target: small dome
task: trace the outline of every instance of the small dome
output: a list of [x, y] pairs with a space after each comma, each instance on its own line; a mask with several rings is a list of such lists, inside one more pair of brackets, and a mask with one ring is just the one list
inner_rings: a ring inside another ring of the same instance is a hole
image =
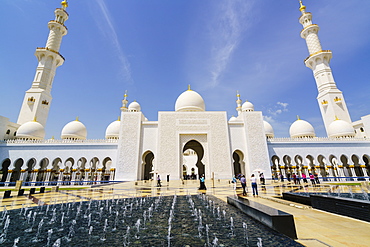
[[140, 112], [141, 110], [140, 104], [138, 102], [134, 101], [135, 102], [130, 103], [128, 107], [129, 112]]
[[243, 112], [247, 112], [254, 111], [254, 106], [251, 102], [247, 101], [245, 102], [244, 102], [242, 106], [242, 110]]
[[232, 116], [229, 120], [229, 122], [236, 122], [239, 120], [234, 116]]
[[45, 135], [45, 131], [43, 125], [35, 121], [30, 121], [21, 125], [18, 129], [16, 133], [16, 138], [21, 139], [29, 139], [40, 140], [44, 139]]
[[267, 138], [274, 138], [274, 131], [271, 125], [271, 123], [270, 125], [267, 121], [263, 121], [264, 126], [265, 134]]
[[175, 105], [175, 111], [205, 111], [205, 104], [203, 98], [198, 93], [194, 91], [189, 89], [181, 94], [177, 99]]
[[105, 137], [107, 139], [119, 139], [119, 135], [120, 125], [121, 121], [120, 120], [116, 120], [110, 124], [109, 125], [106, 130]]
[[350, 137], [354, 137], [355, 135], [355, 133], [353, 127], [347, 122], [346, 121], [337, 119], [330, 124], [327, 131], [330, 138]]
[[315, 137], [315, 131], [312, 125], [308, 122], [304, 120], [298, 119], [292, 124], [289, 131], [290, 133], [291, 138], [306, 138], [304, 137], [310, 138]]
[[86, 139], [87, 135], [87, 131], [85, 125], [79, 121], [77, 120], [73, 121], [72, 121], [65, 125], [63, 129], [62, 128], [61, 138], [64, 139], [78, 139], [82, 140]]

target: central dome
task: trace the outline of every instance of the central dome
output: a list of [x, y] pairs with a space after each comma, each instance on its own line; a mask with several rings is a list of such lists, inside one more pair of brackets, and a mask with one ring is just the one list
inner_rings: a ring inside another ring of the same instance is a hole
[[189, 89], [181, 94], [177, 99], [175, 105], [175, 111], [188, 112], [194, 112], [205, 111], [205, 104], [203, 99], [200, 94], [194, 91]]

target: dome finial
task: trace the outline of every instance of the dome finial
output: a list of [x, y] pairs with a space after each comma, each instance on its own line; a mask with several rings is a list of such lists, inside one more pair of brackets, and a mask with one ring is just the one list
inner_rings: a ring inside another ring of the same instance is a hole
[[300, 6], [299, 10], [303, 13], [305, 13], [306, 6], [303, 5], [302, 0], [299, 0], [300, 4]]
[[188, 85], [188, 90], [186, 91], [192, 91], [189, 83]]
[[79, 122], [79, 117], [77, 116], [75, 121]]
[[236, 96], [239, 100], [240, 96], [240, 95], [238, 90], [235, 92], [237, 93]]
[[335, 121], [338, 120], [340, 119], [336, 116], [338, 115], [335, 115]]
[[128, 95], [127, 94], [127, 90], [125, 90], [124, 99], [125, 101], [127, 99]]
[[118, 121], [121, 121], [121, 116], [118, 116]]
[[297, 116], [297, 120], [301, 120], [298, 114]]
[[68, 3], [67, 0], [65, 0], [61, 2], [62, 7], [64, 10], [68, 7]]
[[33, 122], [37, 122], [37, 117], [35, 116], [33, 120]]

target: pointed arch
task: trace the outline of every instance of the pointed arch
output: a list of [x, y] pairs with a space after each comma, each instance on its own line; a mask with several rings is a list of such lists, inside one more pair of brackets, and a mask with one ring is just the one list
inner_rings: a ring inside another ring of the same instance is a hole
[[189, 149], [193, 150], [197, 155], [197, 161], [195, 165], [197, 167], [198, 171], [198, 175], [205, 174], [205, 167], [202, 161], [204, 154], [204, 149], [201, 143], [196, 140], [192, 139], [185, 144], [182, 150], [182, 153]]

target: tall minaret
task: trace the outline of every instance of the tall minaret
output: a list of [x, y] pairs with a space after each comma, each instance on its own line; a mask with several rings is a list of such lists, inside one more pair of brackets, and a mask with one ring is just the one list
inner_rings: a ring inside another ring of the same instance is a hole
[[35, 119], [45, 127], [52, 98], [51, 93], [52, 85], [56, 70], [56, 68], [63, 64], [64, 58], [59, 52], [60, 47], [63, 36], [67, 34], [67, 29], [64, 23], [68, 18], [68, 13], [65, 11], [68, 6], [67, 0], [61, 2], [62, 8], [57, 8], [55, 11], [55, 20], [51, 20], [47, 25], [50, 30], [46, 45], [44, 48], [37, 48], [35, 54], [38, 60], [38, 64], [34, 80], [30, 89], [26, 91], [23, 103], [19, 115], [17, 123], [22, 124]]
[[240, 99], [240, 95], [238, 91], [237, 92], [237, 96], [236, 94], [237, 100], [236, 99], [237, 107], [236, 109], [238, 113], [238, 117], [241, 113], [242, 111], [242, 100]]
[[312, 14], [306, 11], [306, 7], [303, 5], [301, 0], [300, 1], [300, 10], [302, 14], [298, 21], [303, 25], [303, 29], [301, 32], [301, 37], [306, 40], [309, 53], [309, 57], [305, 59], [306, 66], [313, 70], [314, 78], [315, 78], [319, 94], [318, 94], [317, 98], [327, 134], [329, 125], [338, 118], [352, 124], [352, 123], [344, 98], [342, 92], [338, 89], [334, 80], [330, 66], [330, 60], [332, 57], [332, 52], [329, 50], [322, 50], [321, 44], [318, 36], [319, 26], [315, 24], [312, 24]]

